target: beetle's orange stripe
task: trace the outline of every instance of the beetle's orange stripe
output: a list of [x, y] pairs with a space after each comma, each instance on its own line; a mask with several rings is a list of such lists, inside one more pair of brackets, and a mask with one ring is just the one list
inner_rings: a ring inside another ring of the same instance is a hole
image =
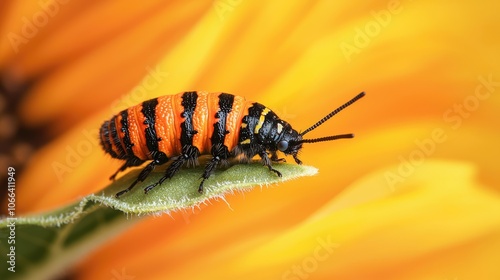
[[146, 118], [142, 112], [141, 112], [143, 108], [142, 103], [141, 104], [134, 107], [135, 109], [135, 115], [137, 123], [138, 131], [137, 131], [139, 138], [139, 143], [142, 153], [145, 159], [152, 159], [152, 157], [146, 143], [147, 143], [145, 131], [148, 126], [149, 125], [145, 124]]
[[144, 160], [148, 159], [147, 155], [143, 151], [142, 147], [146, 143], [141, 140], [141, 136], [142, 132], [140, 131], [140, 127], [138, 124], [136, 113], [136, 107], [140, 107], [140, 105], [136, 106], [135, 106], [128, 109], [128, 128], [130, 140], [133, 146], [132, 145], [132, 150], [134, 154], [134, 155], [140, 159]]
[[174, 119], [174, 113], [172, 108], [171, 103], [172, 96], [164, 96], [158, 98], [158, 104], [156, 108], [156, 119], [155, 128], [157, 133], [157, 137], [161, 139], [158, 143], [159, 150], [165, 153], [169, 157], [174, 156], [173, 142], [175, 138]]
[[240, 131], [241, 121], [244, 115], [244, 111], [246, 102], [245, 98], [238, 96], [234, 96], [233, 106], [231, 112], [228, 114], [226, 122], [226, 129], [230, 132], [226, 135], [224, 143], [227, 146], [229, 151], [232, 151], [237, 144], [238, 144], [238, 140]]
[[216, 112], [219, 110], [218, 101], [218, 95], [220, 95], [220, 93], [210, 93], [208, 95], [206, 107], [207, 107], [207, 113], [208, 115], [206, 127], [206, 140], [204, 144], [204, 149], [208, 155], [211, 151], [211, 141], [210, 139], [213, 133], [214, 129], [214, 123], [218, 122], [217, 121], [215, 117]]

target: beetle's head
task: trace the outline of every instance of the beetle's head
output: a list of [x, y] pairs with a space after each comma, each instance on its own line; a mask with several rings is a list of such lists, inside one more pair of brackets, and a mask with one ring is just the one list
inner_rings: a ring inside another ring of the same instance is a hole
[[286, 155], [292, 155], [297, 164], [303, 163], [297, 157], [299, 151], [302, 147], [302, 137], [296, 130], [292, 129], [289, 124], [285, 123], [286, 128], [283, 132], [279, 140], [276, 145], [277, 150], [281, 151]]

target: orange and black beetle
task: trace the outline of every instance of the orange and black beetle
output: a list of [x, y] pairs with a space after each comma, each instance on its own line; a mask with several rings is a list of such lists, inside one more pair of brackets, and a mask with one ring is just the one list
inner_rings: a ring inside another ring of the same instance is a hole
[[264, 165], [281, 177], [281, 173], [272, 167], [272, 162], [284, 161], [278, 157], [277, 152], [282, 152], [286, 155], [292, 155], [297, 164], [302, 164], [296, 155], [304, 143], [312, 143], [353, 137], [353, 134], [344, 134], [312, 139], [303, 139], [304, 135], [317, 127], [348, 106], [364, 96], [364, 91], [329, 114], [309, 128], [300, 133], [293, 129], [290, 124], [282, 120], [270, 109], [259, 103], [247, 101], [242, 97], [226, 93], [213, 93], [190, 91], [151, 99], [122, 111], [103, 123], [100, 129], [100, 142], [104, 150], [113, 157], [126, 161], [110, 179], [114, 179], [118, 172], [123, 171], [129, 167], [138, 166], [145, 162], [150, 161], [137, 178], [128, 188], [117, 193], [116, 198], [131, 190], [139, 182], [143, 182], [156, 166], [164, 164], [173, 159], [171, 165], [166, 169], [165, 174], [158, 182], [145, 188], [145, 194], [167, 179], [172, 178], [185, 162], [195, 165], [200, 155], [209, 154], [213, 157], [206, 165], [198, 191], [203, 193], [203, 184], [217, 166], [232, 158], [247, 162], [256, 155], [260, 156]]

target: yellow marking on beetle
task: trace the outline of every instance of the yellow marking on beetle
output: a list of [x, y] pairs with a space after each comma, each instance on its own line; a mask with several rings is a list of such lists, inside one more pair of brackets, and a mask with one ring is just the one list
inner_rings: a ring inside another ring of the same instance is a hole
[[254, 134], [258, 134], [258, 132], [262, 126], [264, 122], [265, 118], [265, 117], [270, 111], [270, 109], [266, 108], [262, 111], [262, 112], [260, 116], [259, 120], [254, 130]]
[[241, 126], [241, 128], [246, 128], [247, 127], [247, 123], [242, 123]]
[[250, 139], [247, 139], [241, 142], [239, 143], [242, 144], [250, 144], [251, 143]]
[[283, 128], [283, 125], [280, 123], [278, 123], [277, 126], [277, 133], [280, 134]]

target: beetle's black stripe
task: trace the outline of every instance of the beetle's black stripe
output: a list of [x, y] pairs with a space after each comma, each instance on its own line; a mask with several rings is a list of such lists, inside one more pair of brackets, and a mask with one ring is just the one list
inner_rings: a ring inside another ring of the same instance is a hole
[[142, 109], [141, 111], [145, 118], [144, 123], [147, 126], [144, 131], [146, 140], [146, 144], [150, 152], [153, 153], [158, 151], [158, 143], [161, 139], [158, 138], [155, 126], [156, 118], [156, 107], [158, 104], [158, 100], [155, 98], [142, 103]]
[[272, 129], [276, 121], [280, 119], [279, 118], [273, 111], [268, 111], [264, 119], [264, 122], [258, 132], [258, 133], [261, 137], [265, 137], [269, 135], [270, 135]]
[[111, 119], [109, 129], [110, 127], [110, 138], [112, 139], [113, 143], [117, 148], [117, 152], [118, 158], [125, 158], [126, 156], [125, 150], [124, 150], [119, 136], [117, 132], [117, 128], [116, 123], [117, 116], [116, 115]]
[[256, 126], [257, 125], [261, 114], [265, 107], [264, 105], [257, 103], [253, 103], [253, 104], [248, 110], [248, 115], [244, 116], [242, 120], [242, 123], [246, 124], [246, 127], [241, 128], [239, 138], [239, 142], [241, 143], [248, 139], [253, 143], [254, 139], [254, 130]]
[[121, 118], [121, 130], [124, 134], [124, 136], [122, 140], [125, 146], [127, 156], [130, 157], [136, 157], [134, 153], [132, 148], [134, 144], [131, 141], [128, 126], [128, 110], [124, 110], [120, 112]]
[[180, 140], [183, 147], [187, 145], [192, 145], [193, 136], [198, 132], [194, 130], [193, 121], [193, 117], [197, 102], [198, 95], [197, 92], [185, 92], [182, 96], [182, 100], [181, 104], [184, 108], [184, 110], [181, 114], [181, 117], [185, 119], [181, 124], [181, 135]]
[[102, 125], [100, 129], [100, 134], [101, 140], [100, 142], [104, 150], [108, 153], [113, 157], [115, 158], [119, 158], [117, 154], [113, 151], [112, 146], [110, 135], [109, 131], [110, 131], [109, 127], [110, 123], [110, 121], [105, 121]]
[[234, 95], [229, 94], [225, 93], [221, 93], [219, 96], [219, 111], [215, 113], [215, 117], [219, 120], [213, 124], [214, 128], [213, 135], [210, 137], [212, 145], [223, 144], [225, 139], [226, 134], [230, 132], [226, 130], [226, 122], [228, 114], [231, 112], [233, 105], [234, 99]]

